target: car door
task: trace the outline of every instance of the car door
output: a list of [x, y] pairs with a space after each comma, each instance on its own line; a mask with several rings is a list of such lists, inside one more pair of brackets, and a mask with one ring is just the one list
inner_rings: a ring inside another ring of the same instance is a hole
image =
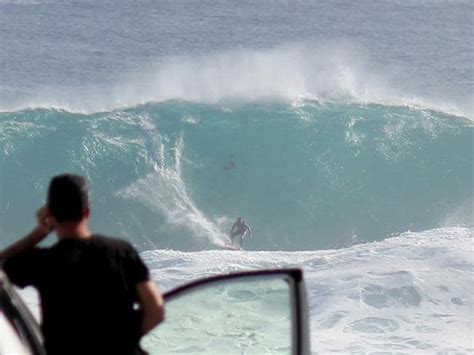
[[215, 276], [195, 281], [165, 293], [166, 309], [166, 320], [158, 327], [142, 339], [142, 347], [152, 354], [170, 354], [175, 353], [198, 354], [284, 354], [300, 355], [310, 353], [308, 315], [305, 286], [302, 271], [298, 269], [280, 269], [243, 272]]

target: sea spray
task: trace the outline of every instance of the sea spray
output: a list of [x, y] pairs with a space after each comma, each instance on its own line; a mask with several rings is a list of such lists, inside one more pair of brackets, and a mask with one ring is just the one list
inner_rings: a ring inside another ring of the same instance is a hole
[[405, 106], [424, 109], [432, 109], [456, 115], [472, 117], [472, 100], [468, 98], [462, 102], [446, 100], [433, 94], [427, 95], [405, 89], [403, 83], [397, 82], [398, 72], [388, 67], [382, 67], [373, 61], [361, 47], [349, 42], [340, 40], [333, 43], [289, 43], [266, 49], [255, 50], [243, 49], [230, 50], [212, 54], [192, 56], [187, 55], [173, 56], [158, 59], [157, 63], [146, 66], [138, 73], [122, 75], [113, 83], [107, 85], [67, 88], [43, 88], [31, 95], [2, 101], [0, 95], [0, 111], [16, 111], [28, 108], [51, 108], [78, 113], [93, 113], [133, 107], [152, 102], [165, 102], [171, 100], [179, 100], [210, 104], [217, 104], [223, 101], [251, 102], [272, 101], [282, 101], [288, 103], [297, 103], [304, 99], [322, 102], [337, 100], [348, 103]]

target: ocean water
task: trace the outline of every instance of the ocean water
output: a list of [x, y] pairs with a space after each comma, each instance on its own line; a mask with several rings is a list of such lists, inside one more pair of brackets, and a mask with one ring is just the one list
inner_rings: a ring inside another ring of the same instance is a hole
[[[0, 248], [27, 232], [34, 222], [34, 211], [43, 203], [50, 176], [66, 171], [87, 175], [92, 185], [93, 230], [130, 240], [141, 252], [161, 289], [168, 290], [198, 277], [233, 271], [275, 267], [303, 267], [309, 295], [312, 348], [314, 352], [393, 353], [473, 353], [473, 200], [474, 5], [469, 1], [300, 1], [217, 2], [199, 1], [84, 2], [43, 0], [0, 0]], [[238, 215], [252, 226], [253, 236], [244, 241], [244, 252], [221, 250], [228, 242], [227, 233]], [[237, 353], [252, 353], [247, 346], [258, 338], [250, 338]], [[26, 290], [27, 301], [36, 309], [37, 299]]]

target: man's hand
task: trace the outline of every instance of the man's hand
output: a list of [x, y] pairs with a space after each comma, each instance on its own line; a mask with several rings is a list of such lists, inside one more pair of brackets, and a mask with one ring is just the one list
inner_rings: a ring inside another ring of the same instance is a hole
[[53, 220], [53, 219], [46, 205], [45, 205], [38, 209], [38, 210], [36, 214], [37, 220], [37, 225], [35, 229], [35, 230], [38, 234], [47, 235], [54, 229]]
[[46, 206], [42, 206], [37, 212], [37, 226], [28, 234], [20, 240], [14, 243], [5, 249], [0, 251], [0, 267], [6, 259], [24, 251], [34, 247], [47, 237], [50, 232], [54, 229], [53, 219], [48, 210]]

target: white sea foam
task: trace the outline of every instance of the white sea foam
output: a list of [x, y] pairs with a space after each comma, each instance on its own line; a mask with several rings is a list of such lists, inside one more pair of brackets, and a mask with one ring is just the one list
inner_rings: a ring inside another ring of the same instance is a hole
[[390, 353], [472, 352], [473, 310], [472, 294], [474, 287], [472, 249], [472, 229], [456, 228], [444, 228], [417, 233], [409, 233], [379, 242], [358, 245], [345, 249], [325, 251], [285, 252], [255, 252], [208, 251], [188, 253], [162, 250], [144, 252], [143, 256], [152, 270], [153, 277], [165, 291], [199, 277], [242, 270], [287, 267], [302, 267], [305, 273], [310, 311], [312, 349], [319, 353], [347, 353], [351, 352], [368, 353], [384, 351]]
[[[410, 232], [383, 241], [357, 245], [340, 250], [288, 252], [246, 251], [231, 251], [213, 250], [197, 252], [184, 252], [169, 250], [151, 250], [141, 254], [151, 271], [153, 278], [164, 292], [201, 277], [237, 271], [268, 268], [299, 267], [304, 270], [309, 304], [312, 348], [315, 353], [351, 353], [366, 354], [383, 351], [388, 354], [428, 353], [443, 352], [472, 353], [474, 349], [472, 341], [474, 304], [472, 296], [474, 290], [473, 237], [471, 228], [442, 228], [415, 233]], [[21, 291], [37, 315], [37, 301], [31, 290]]]

